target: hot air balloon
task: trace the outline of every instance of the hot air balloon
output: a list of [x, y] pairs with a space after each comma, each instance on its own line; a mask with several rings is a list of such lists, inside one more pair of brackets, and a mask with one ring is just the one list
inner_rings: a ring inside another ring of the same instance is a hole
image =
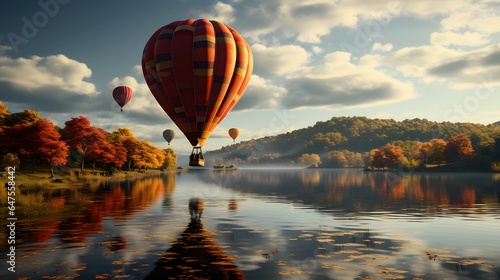
[[168, 142], [168, 145], [170, 145], [170, 143], [175, 136], [175, 132], [173, 130], [169, 129], [168, 129], [164, 131], [163, 130], [163, 135], [164, 139]]
[[235, 139], [238, 137], [239, 133], [239, 129], [235, 128], [230, 128], [228, 131], [229, 136], [233, 139], [233, 142], [235, 142]]
[[114, 99], [118, 104], [121, 108], [122, 113], [123, 112], [123, 108], [131, 99], [133, 95], [133, 92], [129, 87], [125, 86], [117, 86], [113, 91], [113, 97]]
[[150, 37], [144, 49], [142, 60], [142, 68], [145, 79], [151, 91], [158, 103], [184, 134], [193, 147], [192, 156], [198, 156], [198, 160], [194, 157], [190, 165], [203, 166], [201, 149], [212, 132], [237, 103], [242, 96], [250, 79], [253, 67], [253, 60], [252, 53], [248, 44], [242, 36], [233, 28], [214, 20], [196, 19], [188, 19], [181, 21], [175, 21], [160, 28]]

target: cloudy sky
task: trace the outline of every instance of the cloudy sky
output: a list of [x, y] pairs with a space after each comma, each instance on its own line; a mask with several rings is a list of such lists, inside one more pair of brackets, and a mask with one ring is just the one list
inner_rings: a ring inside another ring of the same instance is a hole
[[[276, 134], [312, 125], [335, 116], [362, 116], [393, 119], [424, 118], [435, 121], [468, 122], [487, 124], [500, 120], [500, 0], [422, 0], [418, 1], [354, 0], [221, 0], [117, 1], [40, 0], [36, 1], [0, 1], [0, 98], [13, 113], [32, 108], [61, 126], [72, 117], [87, 116], [93, 125], [112, 131], [120, 127], [129, 127], [139, 139], [146, 139], [163, 148], [167, 147], [160, 134], [164, 129], [174, 128], [178, 135], [171, 146], [181, 154], [190, 151], [190, 144], [157, 104], [146, 85], [140, 67], [142, 51], [147, 40], [159, 27], [176, 20], [192, 18], [216, 19], [234, 27], [248, 40], [254, 55], [254, 72], [244, 97], [214, 132], [205, 146], [206, 151], [233, 144], [227, 133], [228, 128], [239, 127], [241, 132], [238, 141]], [[118, 85], [127, 85], [133, 89], [134, 97], [121, 114], [110, 92]]]

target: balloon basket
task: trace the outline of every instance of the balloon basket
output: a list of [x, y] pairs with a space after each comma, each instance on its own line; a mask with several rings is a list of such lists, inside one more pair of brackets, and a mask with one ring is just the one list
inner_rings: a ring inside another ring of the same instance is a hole
[[193, 147], [192, 153], [191, 153], [189, 162], [189, 166], [202, 166], [202, 168], [205, 164], [204, 158], [202, 152], [201, 147]]

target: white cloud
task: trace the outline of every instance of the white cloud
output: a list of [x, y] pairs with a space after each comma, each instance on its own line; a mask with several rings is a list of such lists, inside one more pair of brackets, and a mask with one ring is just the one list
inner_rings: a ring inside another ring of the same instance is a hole
[[496, 3], [490, 4], [481, 1], [477, 3], [470, 2], [468, 5], [464, 5], [461, 9], [453, 13], [451, 13], [441, 21], [441, 26], [444, 31], [457, 31], [465, 29], [471, 30], [475, 32], [480, 32], [486, 34], [491, 34], [500, 32], [500, 25], [494, 23], [500, 22], [500, 10], [494, 6]]
[[459, 10], [468, 10], [477, 4], [469, 0], [446, 0], [436, 1], [432, 0], [412, 1], [397, 1], [375, 0], [371, 1], [359, 0], [344, 1], [316, 0], [293, 1], [287, 0], [262, 0], [253, 2], [241, 9], [245, 11], [238, 21], [242, 28], [244, 35], [257, 42], [262, 42], [264, 37], [269, 36], [270, 40], [277, 38], [291, 38], [302, 43], [320, 43], [322, 37], [329, 34], [334, 27], [358, 28], [362, 24], [373, 22], [383, 27], [395, 18], [402, 16], [408, 16], [428, 19], [438, 15], [442, 17]]
[[54, 112], [58, 113], [71, 111], [72, 109], [85, 107], [90, 105], [91, 100], [99, 96], [94, 84], [84, 80], [91, 76], [91, 71], [86, 64], [69, 58], [61, 54], [44, 57], [34, 56], [27, 58], [20, 57], [15, 59], [4, 55], [0, 55], [0, 95], [3, 101], [11, 102], [12, 106], [18, 106], [22, 104], [23, 107], [44, 112]]
[[378, 43], [374, 43], [372, 47], [372, 51], [378, 51], [387, 52], [392, 50], [393, 46], [391, 43], [389, 43], [382, 45], [383, 44], [376, 42]]
[[229, 24], [233, 23], [235, 19], [234, 14], [234, 10], [232, 6], [219, 1], [210, 7], [209, 11], [203, 12], [200, 14], [201, 18], [205, 18], [209, 20], [216, 20], [221, 22], [225, 24]]
[[89, 78], [92, 72], [85, 64], [69, 58], [64, 55], [60, 54], [45, 57], [33, 56], [30, 58], [19, 58], [15, 59], [4, 56], [0, 56], [0, 82], [5, 82], [28, 92], [39, 90], [46, 88], [57, 88], [68, 93], [85, 95], [86, 94], [96, 94], [96, 89], [94, 84], [84, 81], [85, 78]]
[[432, 44], [447, 46], [451, 45], [460, 46], [478, 46], [483, 45], [489, 42], [491, 40], [485, 34], [474, 32], [454, 33], [456, 32], [432, 32], [430, 40]]
[[299, 46], [295, 45], [289, 45], [274, 47], [267, 47], [261, 44], [255, 44], [251, 46], [254, 58], [254, 73], [262, 75], [267, 75], [280, 76], [290, 71], [290, 69], [294, 69], [306, 63], [309, 57], [309, 55], [306, 50]]
[[319, 54], [323, 52], [323, 49], [321, 47], [317, 46], [314, 46], [313, 45], [312, 50], [315, 54]]
[[286, 91], [286, 89], [280, 86], [274, 85], [272, 82], [254, 74], [251, 78], [248, 86], [243, 96], [234, 108], [233, 111], [235, 111], [265, 109], [275, 108], [278, 104], [278, 98], [283, 95]]
[[438, 1], [430, 0], [422, 0], [420, 1], [393, 1], [394, 5], [401, 8], [401, 13], [404, 15], [412, 15], [420, 17], [428, 18], [432, 16], [440, 14], [445, 15], [449, 14], [457, 10], [475, 4], [469, 0], [442, 0]]
[[391, 66], [406, 76], [419, 78], [426, 83], [446, 83], [451, 88], [460, 90], [481, 87], [492, 88], [500, 85], [500, 44], [498, 44], [471, 51], [463, 51], [455, 50], [436, 45], [404, 48], [386, 56], [379, 56], [368, 55], [362, 58], [363, 61], [368, 61], [372, 64]]
[[135, 65], [133, 68], [133, 73], [142, 77], [143, 76], [142, 65]]
[[288, 76], [286, 84], [287, 92], [282, 100], [285, 107], [290, 109], [294, 108], [311, 107], [335, 107], [339, 108], [360, 107], [367, 107], [396, 102], [413, 98], [415, 95], [412, 84], [403, 82], [393, 78], [384, 73], [366, 65], [356, 64], [351, 63], [350, 54], [343, 52], [334, 52], [324, 56], [324, 63], [320, 65], [304, 67], [295, 71]]

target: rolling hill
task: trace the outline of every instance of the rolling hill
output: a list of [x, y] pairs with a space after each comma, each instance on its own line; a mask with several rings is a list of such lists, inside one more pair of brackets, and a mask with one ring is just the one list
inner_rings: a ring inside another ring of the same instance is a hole
[[446, 139], [453, 135], [462, 133], [469, 136], [476, 150], [484, 146], [493, 145], [495, 137], [500, 137], [500, 126], [492, 124], [488, 125], [469, 123], [436, 122], [425, 119], [409, 119], [402, 121], [396, 121], [392, 119], [372, 119], [365, 117], [334, 117], [327, 121], [319, 121], [315, 125], [282, 134], [244, 141], [212, 151], [207, 152], [207, 157], [225, 159], [237, 159], [246, 160], [252, 157], [266, 157], [275, 162], [285, 162], [296, 161], [302, 154], [313, 153], [321, 156], [333, 150], [346, 150], [358, 153], [364, 153], [389, 143], [402, 146], [417, 141], [425, 142], [435, 138]]

